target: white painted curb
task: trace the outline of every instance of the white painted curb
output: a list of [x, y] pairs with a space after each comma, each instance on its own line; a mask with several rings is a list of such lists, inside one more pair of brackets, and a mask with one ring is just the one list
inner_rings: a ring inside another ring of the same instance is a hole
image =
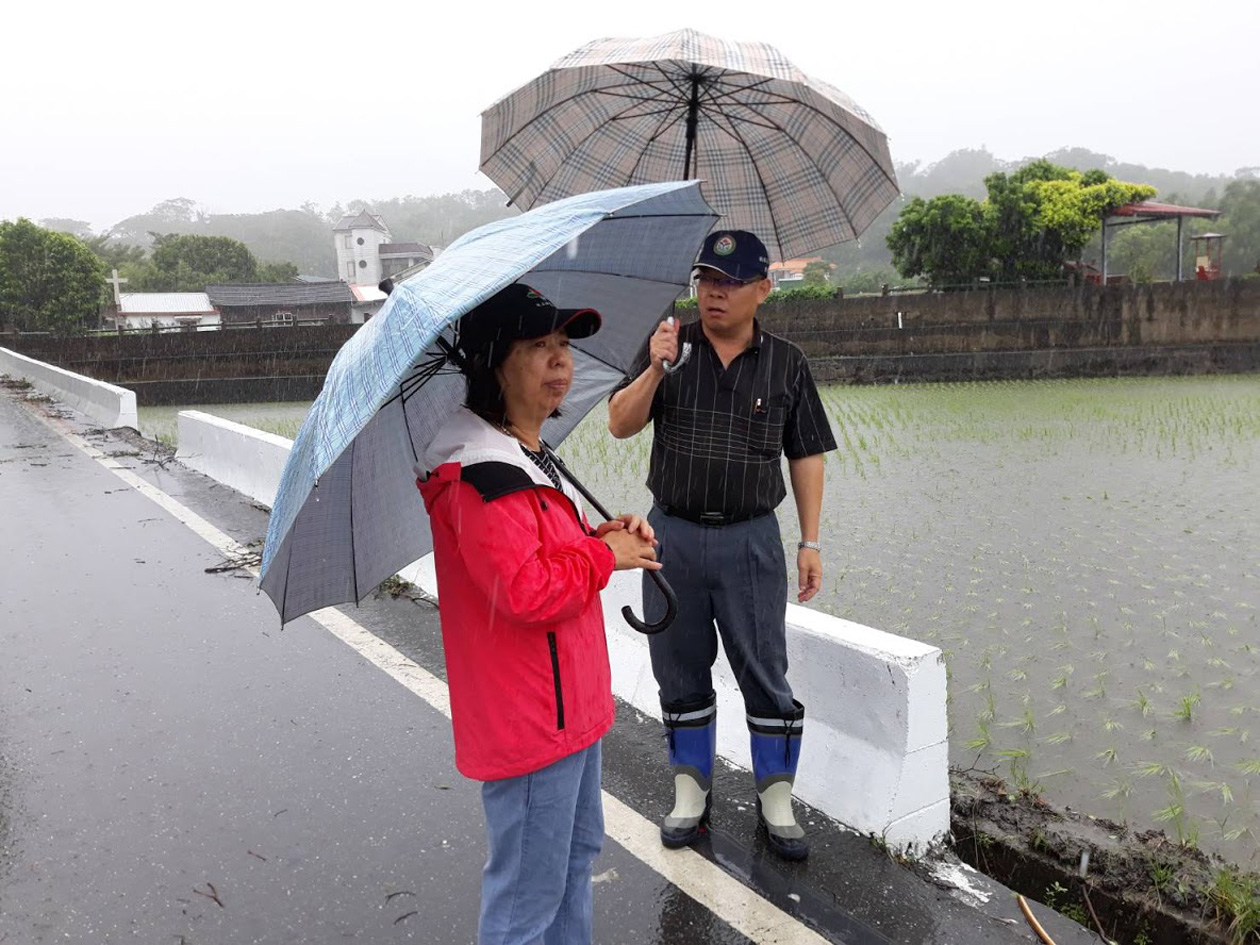
[[85, 415], [105, 428], [129, 427], [134, 430], [139, 430], [135, 392], [40, 362], [0, 346], [0, 373], [25, 380], [42, 393]]
[[[805, 736], [795, 793], [802, 800], [861, 833], [880, 836], [895, 850], [921, 850], [949, 831], [948, 759], [945, 667], [940, 649], [791, 604], [787, 605], [790, 676], [796, 697], [806, 706]], [[292, 441], [199, 412], [180, 412], [178, 460], [270, 507]], [[603, 595], [614, 693], [646, 714], [659, 718], [658, 690], [651, 671], [646, 638], [626, 625], [619, 610], [626, 604], [642, 614], [639, 574], [617, 571]], [[725, 759], [747, 770], [752, 766], [743, 703], [725, 656], [720, 654], [713, 674], [719, 702], [718, 751]], [[437, 596], [431, 554], [399, 571], [401, 577]], [[750, 776], [744, 801], [750, 804], [755, 794]], [[660, 776], [667, 778], [663, 738]]]

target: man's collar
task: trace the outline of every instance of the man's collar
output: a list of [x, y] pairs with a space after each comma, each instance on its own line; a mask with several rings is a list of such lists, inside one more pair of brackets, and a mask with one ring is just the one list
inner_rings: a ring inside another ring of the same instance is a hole
[[[758, 353], [764, 343], [764, 333], [758, 320], [754, 317], [752, 336], [750, 342], [744, 350]], [[702, 321], [698, 318], [695, 322], [691, 323], [697, 336], [697, 339], [712, 347], [712, 343], [704, 330]]]

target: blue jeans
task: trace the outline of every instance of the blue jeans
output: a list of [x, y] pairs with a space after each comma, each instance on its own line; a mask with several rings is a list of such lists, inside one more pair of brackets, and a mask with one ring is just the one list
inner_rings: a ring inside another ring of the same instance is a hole
[[489, 853], [483, 876], [478, 945], [590, 945], [592, 933], [592, 866], [601, 849], [604, 831], [601, 791], [601, 742], [530, 774], [484, 782], [482, 790], [487, 827]]

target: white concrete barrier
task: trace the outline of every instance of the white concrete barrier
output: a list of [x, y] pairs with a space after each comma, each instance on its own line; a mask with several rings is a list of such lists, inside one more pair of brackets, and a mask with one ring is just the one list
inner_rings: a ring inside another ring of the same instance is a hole
[[[795, 793], [800, 799], [855, 830], [883, 838], [894, 850], [922, 849], [949, 831], [948, 761], [945, 666], [938, 648], [790, 604], [787, 611], [790, 676], [795, 694], [806, 707], [804, 740]], [[180, 413], [178, 460], [270, 507], [292, 441], [199, 412]], [[626, 604], [642, 614], [639, 574], [617, 571], [603, 597], [615, 694], [644, 713], [659, 719], [658, 690], [651, 670], [646, 637], [627, 626], [619, 610]], [[719, 655], [713, 678], [718, 695], [718, 751], [727, 760], [748, 770], [752, 766], [742, 698], [724, 655]], [[436, 597], [437, 591], [431, 554], [401, 570], [399, 575]], [[662, 739], [661, 778], [668, 779]], [[754, 789], [750, 777], [745, 801], [752, 800]]]
[[134, 430], [139, 430], [135, 392], [90, 378], [33, 359], [5, 348], [0, 348], [0, 373], [25, 380], [42, 393], [85, 415], [105, 428], [129, 427]]
[[292, 440], [199, 411], [181, 411], [177, 416], [178, 439], [176, 459], [185, 465], [250, 497], [269, 508], [273, 505], [283, 469], [293, 444]]
[[[879, 836], [895, 850], [923, 849], [949, 831], [949, 796], [945, 666], [940, 649], [789, 603], [787, 610], [789, 679], [806, 712], [800, 765], [794, 794], [857, 832]], [[641, 578], [634, 572], [616, 572], [603, 596], [615, 694], [648, 715], [660, 718], [658, 689], [651, 670], [646, 637], [629, 627], [619, 611], [625, 603], [641, 616]], [[718, 699], [718, 753], [728, 761], [751, 771], [751, 756], [742, 697], [724, 654], [719, 654], [713, 677]], [[751, 801], [754, 793], [751, 772], [745, 801]], [[662, 743], [662, 779], [666, 778], [664, 748]]]

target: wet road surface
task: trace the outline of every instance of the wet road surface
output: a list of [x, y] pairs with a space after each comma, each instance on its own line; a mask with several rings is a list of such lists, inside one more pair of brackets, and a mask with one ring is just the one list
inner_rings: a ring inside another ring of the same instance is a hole
[[[49, 408], [0, 389], [0, 943], [307, 943], [415, 941], [442, 945], [474, 942], [483, 842], [478, 786], [456, 773], [447, 717], [309, 618], [281, 627], [271, 604], [204, 539], [47, 424], [69, 431], [241, 543], [257, 542], [265, 530], [266, 513], [241, 496], [117, 436], [94, 430], [69, 415], [42, 421]], [[745, 943], [1022, 942], [1031, 939], [1006, 891], [978, 876], [971, 879], [987, 903], [928, 882], [818, 815], [810, 815], [814, 854], [806, 864], [782, 864], [766, 854], [755, 832], [750, 775], [726, 768], [718, 774], [714, 832], [673, 883], [647, 862], [660, 850], [609, 840], [596, 867], [595, 938], [599, 943]], [[619, 704], [619, 722], [605, 744], [605, 788], [647, 832], [667, 807], [659, 724]], [[428, 602], [379, 596], [342, 612], [436, 677], [443, 675], [436, 609]], [[1093, 941], [1083, 930], [1040, 909], [1060, 943]], [[704, 906], [690, 893], [712, 873], [720, 879]], [[779, 925], [758, 924], [753, 905], [779, 915]]]

